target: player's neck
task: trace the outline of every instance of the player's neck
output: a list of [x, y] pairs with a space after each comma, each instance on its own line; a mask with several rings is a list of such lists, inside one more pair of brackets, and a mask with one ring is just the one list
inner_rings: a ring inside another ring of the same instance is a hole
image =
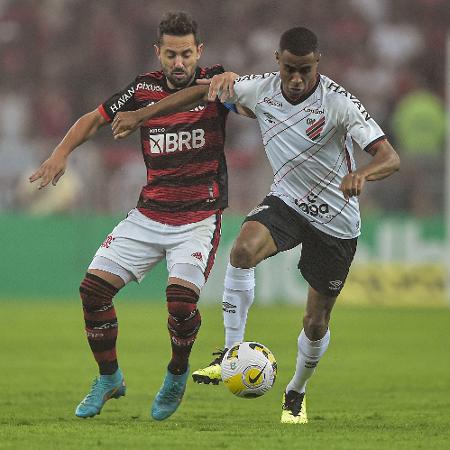
[[298, 104], [306, 100], [316, 89], [318, 85], [320, 80], [320, 76], [318, 72], [317, 76], [310, 84], [302, 95], [295, 99], [289, 97], [286, 93], [283, 87], [283, 85], [281, 85], [281, 89], [283, 97], [290, 103], [294, 105]]
[[174, 90], [180, 90], [189, 87], [193, 82], [195, 78], [195, 73], [194, 73], [190, 80], [183, 86], [177, 86], [171, 83], [169, 79], [166, 76], [166, 82], [169, 89]]

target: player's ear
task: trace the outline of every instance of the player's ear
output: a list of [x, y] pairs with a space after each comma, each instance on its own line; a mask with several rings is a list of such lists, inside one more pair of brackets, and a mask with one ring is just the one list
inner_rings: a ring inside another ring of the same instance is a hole
[[203, 51], [204, 45], [205, 44], [201, 43], [197, 46], [197, 61], [201, 56]]
[[279, 58], [280, 56], [278, 51], [277, 49], [274, 53], [275, 57], [277, 62], [279, 63]]
[[160, 57], [161, 51], [160, 47], [156, 44], [154, 46], [155, 53], [158, 58]]
[[316, 62], [318, 63], [320, 61], [321, 57], [321, 53], [319, 52], [317, 52], [316, 55]]

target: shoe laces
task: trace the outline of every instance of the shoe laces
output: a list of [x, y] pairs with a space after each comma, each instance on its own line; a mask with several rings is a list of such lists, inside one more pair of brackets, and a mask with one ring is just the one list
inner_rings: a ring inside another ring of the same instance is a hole
[[94, 400], [97, 394], [96, 393], [96, 388], [100, 381], [99, 378], [94, 378], [93, 382], [92, 383], [91, 388], [89, 392], [83, 400], [82, 402], [83, 404], [87, 404], [90, 403], [90, 400]]
[[103, 383], [100, 377], [96, 377], [93, 381], [89, 392], [83, 400], [82, 403], [87, 404], [91, 401], [89, 400], [93, 400], [95, 401], [98, 394], [98, 390], [102, 388], [102, 387], [106, 389], [107, 387], [105, 382], [103, 380]]
[[285, 400], [283, 405], [283, 409], [290, 411], [293, 416], [297, 416], [300, 414], [304, 396], [305, 396], [305, 393], [299, 393], [293, 390], [292, 390], [285, 394]]
[[213, 356], [217, 356], [216, 357], [210, 364], [211, 365], [219, 364], [220, 365], [223, 359], [225, 354], [228, 350], [227, 348], [222, 349], [218, 348], [217, 347], [217, 351], [212, 353]]
[[179, 401], [180, 397], [183, 393], [184, 392], [185, 384], [181, 382], [179, 382], [173, 381], [165, 390], [164, 388], [164, 393], [163, 395], [164, 399], [170, 401], [168, 402]]

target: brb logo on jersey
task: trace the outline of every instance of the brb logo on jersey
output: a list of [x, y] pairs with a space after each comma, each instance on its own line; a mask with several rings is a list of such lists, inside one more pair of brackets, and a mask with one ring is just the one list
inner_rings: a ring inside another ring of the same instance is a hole
[[165, 154], [178, 151], [183, 151], [202, 148], [205, 144], [205, 134], [203, 129], [195, 129], [191, 131], [181, 131], [177, 133], [151, 134], [149, 135], [150, 151], [151, 154]]

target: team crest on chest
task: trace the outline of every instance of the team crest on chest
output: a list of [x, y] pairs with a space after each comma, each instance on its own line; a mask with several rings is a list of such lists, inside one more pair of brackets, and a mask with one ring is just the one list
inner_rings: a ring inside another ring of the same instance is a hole
[[310, 140], [316, 140], [320, 137], [325, 125], [325, 116], [323, 116], [317, 120], [310, 126], [306, 129], [306, 134]]

